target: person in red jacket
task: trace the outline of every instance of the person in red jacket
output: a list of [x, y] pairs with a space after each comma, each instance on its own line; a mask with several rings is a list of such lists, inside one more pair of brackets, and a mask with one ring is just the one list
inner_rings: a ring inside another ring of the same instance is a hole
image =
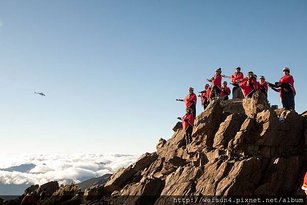
[[306, 171], [304, 178], [303, 184], [301, 188], [305, 191], [305, 192], [307, 196], [307, 173]]
[[268, 92], [268, 84], [265, 80], [265, 77], [264, 76], [260, 76], [259, 89], [261, 93], [264, 93], [266, 97], [269, 95], [267, 94]]
[[194, 123], [194, 119], [195, 119], [192, 113], [192, 110], [189, 108], [186, 109], [186, 114], [181, 118], [182, 122], [182, 126], [185, 133], [186, 146], [192, 142], [192, 134]]
[[257, 83], [253, 72], [250, 71], [247, 76], [247, 77], [242, 80], [239, 85], [242, 91], [245, 98], [251, 98], [254, 92], [255, 93], [257, 90]]
[[239, 86], [240, 81], [244, 78], [243, 72], [242, 74], [241, 69], [240, 67], [237, 67], [235, 73], [231, 75], [231, 84], [234, 86], [232, 91], [233, 97], [233, 99], [242, 99], [243, 97], [242, 91], [241, 90]]
[[[203, 91], [201, 91], [199, 97], [201, 97], [201, 104], [203, 105], [204, 109], [205, 110], [209, 103], [208, 92], [210, 92], [209, 86], [210, 88], [209, 84], [206, 84]], [[210, 97], [210, 94], [209, 95]]]
[[224, 81], [222, 87], [221, 86], [221, 91], [220, 98], [221, 96], [223, 100], [228, 100], [229, 98], [228, 96], [230, 95], [231, 91], [229, 87], [227, 87], [227, 83], [228, 82]]
[[212, 88], [210, 85], [206, 91], [206, 97], [208, 101], [208, 105], [209, 104], [211, 100], [211, 96]]
[[260, 83], [258, 81], [257, 76], [258, 75], [254, 74], [254, 81], [255, 89], [256, 91], [260, 91]]
[[196, 109], [197, 97], [194, 92], [194, 90], [191, 86], [189, 89], [189, 94], [183, 99], [175, 99], [178, 101], [184, 101], [185, 103], [186, 108], [191, 108], [194, 118], [196, 117]]
[[274, 90], [281, 93], [280, 94], [280, 95], [283, 107], [284, 108], [288, 110], [295, 110], [295, 103], [294, 98], [296, 94], [296, 92], [294, 86], [294, 79], [292, 75], [290, 75], [290, 70], [288, 67], [284, 67], [286, 68], [283, 68], [284, 75], [279, 81], [274, 84], [269, 84], [270, 87]]
[[221, 68], [218, 68], [216, 71], [215, 75], [210, 79], [208, 79], [206, 80], [212, 83], [211, 88], [211, 94], [210, 98], [217, 97], [221, 96], [220, 95], [221, 90], [222, 76], [221, 74], [222, 72]]

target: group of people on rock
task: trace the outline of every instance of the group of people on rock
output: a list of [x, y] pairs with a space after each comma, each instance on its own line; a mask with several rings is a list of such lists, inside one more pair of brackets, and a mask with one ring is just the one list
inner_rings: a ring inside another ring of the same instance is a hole
[[[273, 90], [280, 93], [281, 101], [284, 109], [289, 110], [295, 110], [295, 104], [294, 97], [296, 93], [294, 86], [294, 77], [290, 74], [290, 70], [287, 66], [283, 68], [283, 75], [278, 82], [272, 83], [267, 82], [264, 76], [260, 76], [258, 82], [257, 75], [253, 73], [255, 72], [249, 71], [245, 78], [244, 75], [241, 71], [241, 67], [236, 67], [236, 71], [230, 76], [222, 75], [222, 69], [220, 68], [216, 69], [215, 74], [212, 78], [206, 80], [212, 84], [210, 85], [205, 83], [204, 90], [197, 96], [201, 98], [201, 103], [204, 109], [205, 110], [211, 100], [218, 98], [224, 100], [228, 100], [231, 92], [230, 88], [227, 85], [226, 81], [221, 82], [223, 78], [230, 78], [230, 82], [233, 86], [232, 93], [232, 99], [236, 99], [251, 98], [253, 94], [257, 92], [261, 93], [266, 97], [268, 97], [268, 89], [269, 87]], [[184, 101], [186, 109], [186, 113], [183, 117], [179, 118], [182, 122], [182, 127], [184, 131], [186, 146], [192, 142], [192, 134], [194, 122], [196, 115], [196, 111], [197, 97], [192, 87], [190, 87], [188, 95], [183, 99], [175, 99], [178, 101]], [[303, 183], [302, 188], [307, 194], [307, 172], [306, 172]]]
[[[258, 92], [263, 93], [267, 98], [268, 94], [268, 90], [269, 86], [273, 90], [280, 93], [281, 101], [284, 109], [290, 110], [294, 110], [295, 106], [294, 97], [296, 93], [294, 87], [294, 77], [290, 74], [290, 70], [287, 66], [282, 69], [284, 74], [279, 81], [274, 83], [274, 84], [267, 82], [264, 76], [260, 76], [258, 81], [257, 76], [253, 71], [249, 71], [245, 78], [240, 67], [236, 67], [234, 73], [230, 76], [222, 75], [222, 69], [220, 68], [216, 69], [215, 74], [212, 78], [206, 80], [212, 84], [210, 85], [205, 83], [204, 90], [200, 92], [201, 103], [204, 109], [205, 109], [211, 101], [217, 98], [224, 100], [228, 100], [231, 92], [230, 88], [227, 86], [227, 82], [225, 81], [222, 82], [223, 78], [229, 78], [233, 86], [232, 93], [232, 99], [236, 99], [251, 98], [254, 93]], [[196, 111], [197, 97], [192, 87], [190, 87], [188, 95], [183, 99], [176, 99], [176, 101], [184, 101], [186, 109], [186, 114], [182, 117], [177, 119], [182, 120], [182, 126], [185, 132], [185, 136], [186, 144], [187, 146], [192, 140], [192, 134], [194, 122], [196, 115]]]

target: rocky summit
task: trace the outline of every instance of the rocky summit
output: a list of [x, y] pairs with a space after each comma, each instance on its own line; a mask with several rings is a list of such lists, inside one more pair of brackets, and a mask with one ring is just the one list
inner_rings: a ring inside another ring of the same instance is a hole
[[[70, 194], [67, 200], [82, 196], [74, 203], [101, 204], [106, 201], [110, 204], [153, 204], [157, 205], [168, 204], [174, 204], [173, 196], [183, 196], [187, 197], [198, 196], [223, 196], [227, 197], [234, 196], [246, 197], [287, 196], [301, 196], [305, 195], [300, 189], [303, 176], [307, 168], [307, 114], [299, 114], [294, 111], [279, 109], [271, 109], [265, 97], [255, 94], [251, 99], [222, 101], [218, 99], [211, 102], [204, 112], [197, 116], [195, 121], [192, 135], [193, 139], [192, 143], [186, 146], [183, 129], [177, 129], [169, 140], [160, 139], [156, 147], [156, 152], [144, 154], [133, 164], [114, 173], [106, 183], [90, 187], [83, 192], [77, 190], [75, 194]], [[56, 191], [52, 190], [56, 196], [65, 191], [63, 187]], [[67, 192], [74, 189], [70, 187]]]

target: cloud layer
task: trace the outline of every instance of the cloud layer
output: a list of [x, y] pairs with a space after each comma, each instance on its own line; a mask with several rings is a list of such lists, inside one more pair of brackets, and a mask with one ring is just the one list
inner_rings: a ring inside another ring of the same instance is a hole
[[[78, 183], [91, 178], [101, 176], [107, 173], [112, 173], [118, 169], [129, 165], [136, 161], [137, 156], [115, 154], [111, 155], [93, 154], [80, 154], [68, 155], [60, 154], [56, 155], [52, 154], [35, 154], [31, 155], [23, 155], [7, 157], [1, 157], [0, 162], [0, 183], [5, 184], [43, 184], [49, 181], [57, 180], [61, 184], [65, 184], [73, 182]], [[34, 167], [29, 170], [28, 167]], [[26, 168], [22, 170], [24, 166]]]

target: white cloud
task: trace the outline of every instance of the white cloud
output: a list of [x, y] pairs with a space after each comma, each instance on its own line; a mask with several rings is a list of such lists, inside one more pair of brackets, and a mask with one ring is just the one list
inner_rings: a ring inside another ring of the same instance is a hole
[[[111, 173], [122, 167], [125, 167], [135, 162], [138, 156], [128, 155], [113, 155], [91, 154], [63, 155], [45, 154], [36, 154], [34, 155], [22, 155], [7, 157], [1, 157], [0, 162], [0, 183], [7, 184], [43, 184], [49, 181], [55, 180], [62, 184], [71, 183], [71, 182], [78, 183], [87, 179], [101, 176], [107, 173]], [[4, 171], [3, 169], [24, 164], [30, 164], [30, 163], [36, 166], [32, 169], [24, 172], [14, 171]]]

